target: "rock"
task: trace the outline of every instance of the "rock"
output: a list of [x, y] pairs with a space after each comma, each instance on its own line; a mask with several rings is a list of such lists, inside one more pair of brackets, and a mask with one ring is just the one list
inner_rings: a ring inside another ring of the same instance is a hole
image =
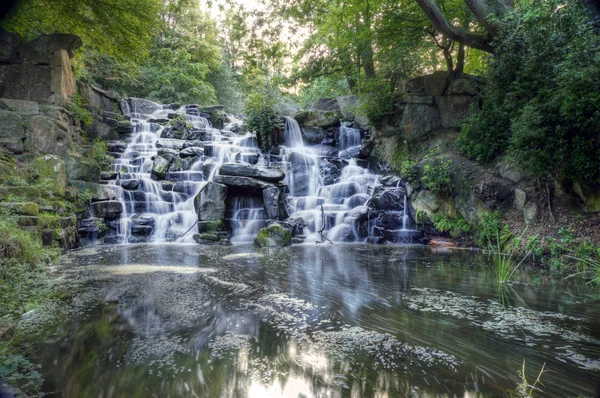
[[106, 231], [106, 224], [102, 218], [93, 217], [85, 219], [79, 221], [79, 225], [77, 231], [80, 236], [91, 238], [104, 235]]
[[480, 182], [473, 187], [473, 192], [477, 198], [481, 201], [486, 208], [495, 209], [501, 206], [505, 199], [512, 195], [513, 191], [512, 186], [504, 180], [493, 178], [488, 178]]
[[123, 207], [120, 201], [112, 200], [110, 201], [92, 202], [91, 206], [94, 216], [110, 220], [119, 219], [123, 211]]
[[224, 219], [226, 206], [225, 205], [225, 201], [227, 194], [227, 186], [214, 182], [207, 182], [195, 198], [194, 203], [198, 218], [199, 221], [216, 221]]
[[268, 183], [257, 179], [248, 177], [236, 176], [221, 175], [214, 177], [214, 182], [225, 185], [229, 186], [240, 187], [253, 188], [257, 188], [264, 189], [273, 185]]
[[194, 241], [199, 244], [215, 244], [220, 241], [220, 237], [216, 235], [212, 234], [205, 233], [203, 234], [194, 234], [193, 237]]
[[121, 102], [121, 107], [123, 114], [127, 115], [131, 113], [137, 113], [149, 115], [157, 111], [158, 110], [162, 109], [162, 106], [158, 104], [148, 100], [137, 98], [125, 98], [120, 100]]
[[69, 99], [75, 91], [76, 85], [75, 78], [68, 50], [60, 49], [54, 52], [51, 63], [51, 82], [50, 89], [53, 94], [59, 94]]
[[349, 208], [353, 209], [359, 206], [364, 206], [368, 199], [369, 199], [369, 195], [365, 194], [356, 194], [352, 196], [347, 200], [346, 204]]
[[259, 231], [254, 241], [254, 245], [258, 247], [281, 247], [290, 246], [291, 244], [292, 235], [289, 229], [284, 228], [281, 224], [277, 223], [272, 223], [272, 224], [260, 230]]
[[425, 96], [417, 94], [405, 94], [402, 98], [402, 102], [406, 103], [415, 104], [420, 104], [434, 106], [435, 104], [434, 97], [430, 96]]
[[574, 183], [573, 188], [574, 192], [579, 196], [585, 205], [585, 211], [589, 213], [596, 213], [600, 212], [600, 185], [583, 186], [578, 183]]
[[174, 123], [163, 130], [160, 137], [162, 138], [185, 139], [187, 138], [188, 132], [191, 127], [191, 123], [189, 124], [183, 120], [179, 120]]
[[443, 71], [439, 71], [432, 74], [417, 77], [408, 80], [406, 84], [406, 92], [411, 93], [423, 93], [430, 96], [441, 96], [445, 91], [447, 83], [447, 72]]
[[134, 235], [145, 236], [150, 236], [153, 232], [155, 227], [156, 221], [155, 217], [151, 215], [138, 215], [133, 217], [131, 221], [131, 233]]
[[529, 202], [524, 206], [523, 211], [523, 215], [526, 222], [527, 223], [533, 222], [537, 218], [538, 212], [538, 206], [537, 204], [533, 202]]
[[445, 95], [468, 95], [473, 96], [477, 94], [477, 90], [475, 82], [473, 80], [466, 77], [461, 78], [453, 79], [450, 83], [446, 91]]
[[215, 234], [220, 231], [224, 230], [224, 225], [223, 221], [219, 220], [215, 220], [217, 221], [202, 221], [198, 222], [197, 227], [198, 225], [198, 231], [200, 234], [205, 233], [210, 233]]
[[36, 158], [31, 164], [37, 175], [36, 185], [52, 194], [60, 197], [64, 197], [67, 183], [66, 167], [64, 161], [59, 157], [55, 155], [46, 155]]
[[311, 147], [310, 148], [312, 152], [318, 156], [327, 157], [337, 157], [339, 153], [338, 149], [331, 146], [319, 144], [320, 145], [315, 145]]
[[8, 209], [17, 214], [25, 216], [38, 216], [39, 212], [38, 204], [31, 202], [0, 202], [0, 208]]
[[101, 169], [97, 162], [93, 160], [85, 158], [69, 157], [66, 163], [66, 167], [67, 177], [71, 180], [78, 180], [90, 182], [96, 182], [100, 181], [101, 173]]
[[104, 140], [108, 139], [112, 139], [116, 137], [116, 132], [109, 125], [98, 120], [93, 120], [91, 124], [82, 126], [85, 131], [90, 139], [94, 139], [99, 138]]
[[356, 240], [356, 235], [351, 225], [345, 224], [340, 224], [329, 231], [327, 237], [333, 241], [342, 242], [352, 242]]
[[29, 186], [19, 186], [15, 187], [11, 186], [7, 186], [0, 188], [0, 200], [6, 200], [11, 197], [24, 198], [26, 201], [39, 202], [41, 198], [41, 193], [39, 189], [35, 187]]
[[118, 177], [118, 173], [114, 171], [110, 171], [106, 172], [104, 171], [100, 173], [100, 179], [103, 180], [107, 181], [108, 180], [116, 180]]
[[525, 204], [527, 195], [524, 191], [518, 188], [514, 190], [514, 195], [515, 197], [514, 204], [517, 210], [522, 211], [523, 211]]
[[199, 147], [189, 147], [179, 152], [180, 159], [181, 158], [194, 157], [200, 157], [204, 155], [204, 149]]
[[122, 134], [131, 134], [135, 131], [135, 127], [131, 122], [126, 120], [121, 120], [123, 121], [118, 121], [116, 129], [117, 133]]
[[73, 146], [72, 136], [68, 132], [62, 129], [50, 119], [43, 115], [36, 115], [29, 119], [27, 126], [25, 146], [26, 150], [33, 153], [43, 153], [59, 155], [63, 157], [68, 154], [69, 148]]
[[1, 145], [12, 151], [14, 153], [22, 153], [24, 148], [23, 142], [26, 137], [26, 131], [23, 117], [15, 112], [0, 109], [0, 139]]
[[339, 108], [342, 115], [343, 119], [348, 120], [354, 120], [358, 106], [357, 100], [356, 96], [350, 95], [346, 96], [337, 97], [336, 99]]
[[120, 180], [120, 184], [123, 189], [130, 190], [136, 190], [138, 189], [140, 184], [139, 180], [135, 179], [128, 179], [124, 180]]
[[326, 138], [327, 134], [326, 130], [322, 128], [318, 127], [301, 127], [302, 137], [304, 142], [310, 145], [319, 144]]
[[290, 163], [295, 163], [310, 166], [315, 164], [315, 158], [311, 156], [304, 154], [300, 152], [293, 152], [288, 156], [287, 161]]
[[64, 50], [66, 58], [73, 58], [75, 51], [83, 45], [82, 39], [80, 37], [70, 34], [61, 34], [55, 33], [48, 35], [43, 35], [26, 44], [21, 47], [21, 58], [28, 61], [32, 64], [42, 64], [46, 65], [51, 64], [53, 56], [57, 51]]
[[0, 106], [4, 107], [11, 111], [24, 115], [36, 115], [40, 113], [40, 109], [37, 102], [29, 101], [18, 100], [2, 98], [0, 101]]
[[100, 184], [89, 182], [74, 180], [70, 183], [75, 187], [81, 192], [85, 192], [88, 196], [89, 195], [92, 202], [114, 200], [118, 198], [118, 194], [113, 186]]
[[287, 200], [286, 195], [286, 191], [283, 186], [281, 188], [274, 186], [264, 188], [263, 193], [263, 197], [264, 209], [268, 220], [269, 219], [275, 219], [282, 220], [287, 218], [288, 216], [286, 205]]
[[358, 153], [357, 156], [359, 159], [368, 159], [370, 156], [372, 151], [375, 146], [375, 141], [371, 138], [364, 138], [361, 142], [360, 148]]
[[334, 184], [341, 175], [341, 170], [339, 166], [325, 158], [320, 158], [318, 162], [319, 171], [323, 181], [323, 185], [330, 185]]
[[239, 163], [224, 163], [219, 170], [219, 174], [224, 175], [250, 177], [266, 181], [275, 182], [282, 181], [285, 177], [285, 175], [281, 169], [274, 167], [255, 167], [247, 164]]
[[168, 170], [169, 170], [170, 162], [169, 160], [162, 156], [156, 156], [152, 167], [151, 174], [155, 176], [158, 180], [162, 180], [164, 179], [166, 175]]
[[400, 128], [406, 137], [411, 140], [424, 138], [429, 133], [440, 128], [440, 116], [438, 110], [435, 106], [419, 104], [405, 104]]
[[515, 183], [517, 183], [522, 180], [524, 176], [522, 172], [518, 167], [507, 162], [501, 162], [498, 166], [499, 173], [502, 177], [507, 179]]
[[295, 115], [294, 117], [297, 121], [301, 127], [318, 127], [322, 128], [339, 127], [340, 125], [341, 111], [328, 111], [310, 110], [308, 111], [303, 111]]
[[23, 140], [19, 138], [13, 137], [0, 137], [0, 147], [2, 147], [14, 154], [21, 154], [25, 151], [24, 150]]
[[441, 127], [459, 129], [471, 109], [471, 105], [475, 103], [475, 101], [472, 96], [466, 95], [454, 95], [450, 96], [443, 96], [439, 98], [438, 105]]
[[412, 203], [413, 208], [417, 211], [421, 211], [425, 213], [429, 216], [437, 211], [441, 207], [441, 203], [436, 195], [432, 192], [428, 190], [424, 190], [419, 192], [416, 199]]
[[374, 190], [373, 194], [369, 201], [369, 206], [381, 210], [402, 210], [404, 205], [404, 196], [405, 192], [403, 187], [395, 188], [388, 188], [381, 186], [376, 186]]
[[333, 111], [340, 112], [340, 107], [336, 99], [334, 98], [319, 98], [312, 104], [311, 109], [315, 110], [326, 111]]
[[185, 140], [171, 139], [160, 139], [156, 141], [156, 147], [159, 148], [170, 148], [175, 150], [180, 151], [182, 150], [186, 142]]

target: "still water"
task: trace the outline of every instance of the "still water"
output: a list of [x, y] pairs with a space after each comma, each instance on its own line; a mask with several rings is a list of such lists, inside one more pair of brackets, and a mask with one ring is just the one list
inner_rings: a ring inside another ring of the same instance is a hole
[[60, 397], [400, 397], [411, 396], [484, 397], [507, 396], [516, 390], [524, 360], [527, 379], [533, 382], [545, 362], [537, 396], [593, 396], [600, 376], [600, 300], [596, 290], [582, 283], [554, 279], [534, 272], [522, 272], [514, 283], [499, 289], [487, 257], [469, 252], [432, 252], [429, 248], [358, 245], [303, 245], [261, 252], [249, 246], [217, 247], [178, 244], [144, 245], [86, 248], [65, 257], [59, 269], [74, 292], [68, 305], [55, 311], [61, 320], [43, 340], [36, 359], [42, 364], [41, 372], [45, 378], [44, 390]]

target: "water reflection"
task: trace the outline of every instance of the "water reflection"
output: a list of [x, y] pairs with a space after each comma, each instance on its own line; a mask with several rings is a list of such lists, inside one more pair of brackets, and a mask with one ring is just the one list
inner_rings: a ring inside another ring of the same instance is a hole
[[127, 246], [83, 250], [65, 259], [64, 269], [68, 280], [85, 280], [85, 293], [80, 295], [70, 320], [38, 351], [46, 379], [45, 390], [61, 396], [127, 396], [294, 397], [497, 396], [515, 388], [523, 358], [531, 375], [547, 362], [543, 388], [545, 396], [591, 396], [600, 365], [599, 301], [584, 287], [545, 280], [536, 274], [521, 273], [519, 282], [499, 291], [490, 270], [481, 264], [487, 260], [472, 253], [431, 253], [427, 249], [382, 247], [362, 245], [304, 246], [255, 253], [251, 247], [206, 247], [172, 244]]

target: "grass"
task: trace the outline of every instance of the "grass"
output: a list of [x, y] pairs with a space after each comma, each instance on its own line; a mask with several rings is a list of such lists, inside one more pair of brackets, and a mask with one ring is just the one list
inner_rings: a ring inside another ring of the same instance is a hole
[[600, 261], [592, 258], [582, 258], [566, 255], [565, 257], [572, 259], [577, 261], [581, 268], [585, 268], [581, 271], [570, 275], [565, 279], [581, 275], [590, 274], [594, 277], [587, 283], [595, 283], [600, 284]]
[[497, 283], [505, 283], [511, 280], [512, 276], [520, 267], [533, 251], [534, 249], [531, 245], [527, 245], [525, 255], [522, 255], [520, 248], [521, 247], [520, 243], [527, 230], [527, 227], [518, 238], [509, 240], [504, 244], [498, 229], [496, 232], [495, 244], [488, 236], [488, 244], [494, 264]]
[[541, 369], [536, 379], [532, 384], [528, 382], [526, 375], [525, 368], [526, 364], [524, 359], [522, 367], [518, 372], [521, 380], [517, 387], [516, 392], [516, 396], [522, 398], [533, 398], [533, 392], [537, 390], [541, 391], [537, 386], [540, 382], [542, 376], [545, 370], [545, 363], [543, 364]]

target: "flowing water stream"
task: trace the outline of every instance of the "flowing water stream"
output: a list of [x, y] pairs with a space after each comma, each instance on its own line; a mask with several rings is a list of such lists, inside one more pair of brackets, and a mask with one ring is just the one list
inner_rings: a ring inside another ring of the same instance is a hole
[[63, 274], [62, 284], [72, 290], [70, 303], [51, 308], [56, 327], [41, 328], [34, 317], [23, 322], [31, 324], [32, 338], [41, 342], [37, 356], [45, 382], [44, 391], [65, 397], [124, 397], [141, 396], [172, 397], [401, 397], [410, 396], [485, 397], [506, 396], [516, 389], [520, 380], [518, 373], [524, 362], [528, 381], [534, 381], [544, 362], [546, 367], [537, 396], [562, 397], [593, 396], [600, 376], [600, 299], [588, 286], [522, 271], [515, 282], [500, 288], [496, 283], [488, 259], [471, 252], [434, 252], [427, 248], [355, 244], [301, 245], [268, 251], [257, 251], [246, 245], [227, 247], [165, 243], [105, 246], [83, 249], [64, 257], [59, 269]]

